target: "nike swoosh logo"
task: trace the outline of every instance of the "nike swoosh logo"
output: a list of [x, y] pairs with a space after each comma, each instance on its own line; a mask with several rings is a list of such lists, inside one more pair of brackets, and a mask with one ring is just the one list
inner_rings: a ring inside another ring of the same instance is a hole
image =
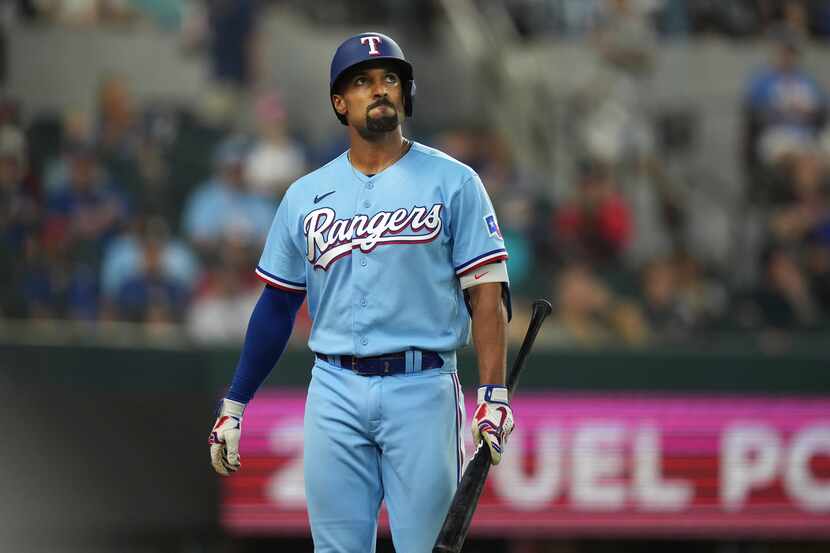
[[474, 274], [475, 281], [476, 280], [478, 280], [488, 274], [490, 273], [488, 272], [490, 271], [479, 274]]
[[322, 195], [315, 195], [313, 202], [315, 204], [319, 203], [322, 200], [328, 196], [336, 192], [336, 190], [334, 190], [329, 192]]

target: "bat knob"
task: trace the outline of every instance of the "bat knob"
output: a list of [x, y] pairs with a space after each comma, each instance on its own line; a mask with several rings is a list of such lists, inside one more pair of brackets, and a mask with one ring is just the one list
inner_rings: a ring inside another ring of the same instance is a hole
[[533, 310], [538, 311], [544, 313], [544, 318], [551, 314], [552, 310], [552, 305], [548, 300], [539, 298], [533, 302]]

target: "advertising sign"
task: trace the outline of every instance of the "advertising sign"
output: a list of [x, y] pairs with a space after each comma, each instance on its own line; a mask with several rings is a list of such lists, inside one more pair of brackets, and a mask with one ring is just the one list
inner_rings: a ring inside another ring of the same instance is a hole
[[[512, 402], [518, 423], [502, 463], [492, 470], [471, 528], [471, 534], [574, 536], [661, 536], [830, 537], [830, 399], [764, 396], [584, 395], [524, 392]], [[300, 392], [262, 391], [245, 413], [241, 449], [243, 468], [236, 476], [224, 480], [222, 519], [226, 529], [235, 534], [286, 534], [307, 532], [302, 466], [302, 422], [304, 395]], [[467, 415], [475, 408], [468, 392]], [[468, 457], [473, 448], [468, 435]], [[380, 526], [387, 528], [385, 513]]]

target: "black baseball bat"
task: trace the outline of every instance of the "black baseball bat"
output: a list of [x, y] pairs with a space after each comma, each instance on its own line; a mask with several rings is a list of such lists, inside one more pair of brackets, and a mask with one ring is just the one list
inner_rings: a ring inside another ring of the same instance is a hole
[[[436, 553], [460, 553], [491, 466], [491, 459], [488, 447], [482, 439], [473, 458], [466, 467], [432, 551]], [[507, 387], [510, 393], [514, 391], [520, 374], [524, 367], [525, 362], [543, 322], [553, 309], [547, 300], [539, 299], [534, 301], [530, 322], [522, 344], [507, 377]]]

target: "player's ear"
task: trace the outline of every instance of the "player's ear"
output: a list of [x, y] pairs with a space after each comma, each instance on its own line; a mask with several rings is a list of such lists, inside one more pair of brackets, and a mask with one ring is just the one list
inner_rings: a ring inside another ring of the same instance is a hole
[[336, 112], [341, 115], [345, 116], [348, 111], [345, 100], [343, 96], [339, 94], [332, 94], [332, 103]]

